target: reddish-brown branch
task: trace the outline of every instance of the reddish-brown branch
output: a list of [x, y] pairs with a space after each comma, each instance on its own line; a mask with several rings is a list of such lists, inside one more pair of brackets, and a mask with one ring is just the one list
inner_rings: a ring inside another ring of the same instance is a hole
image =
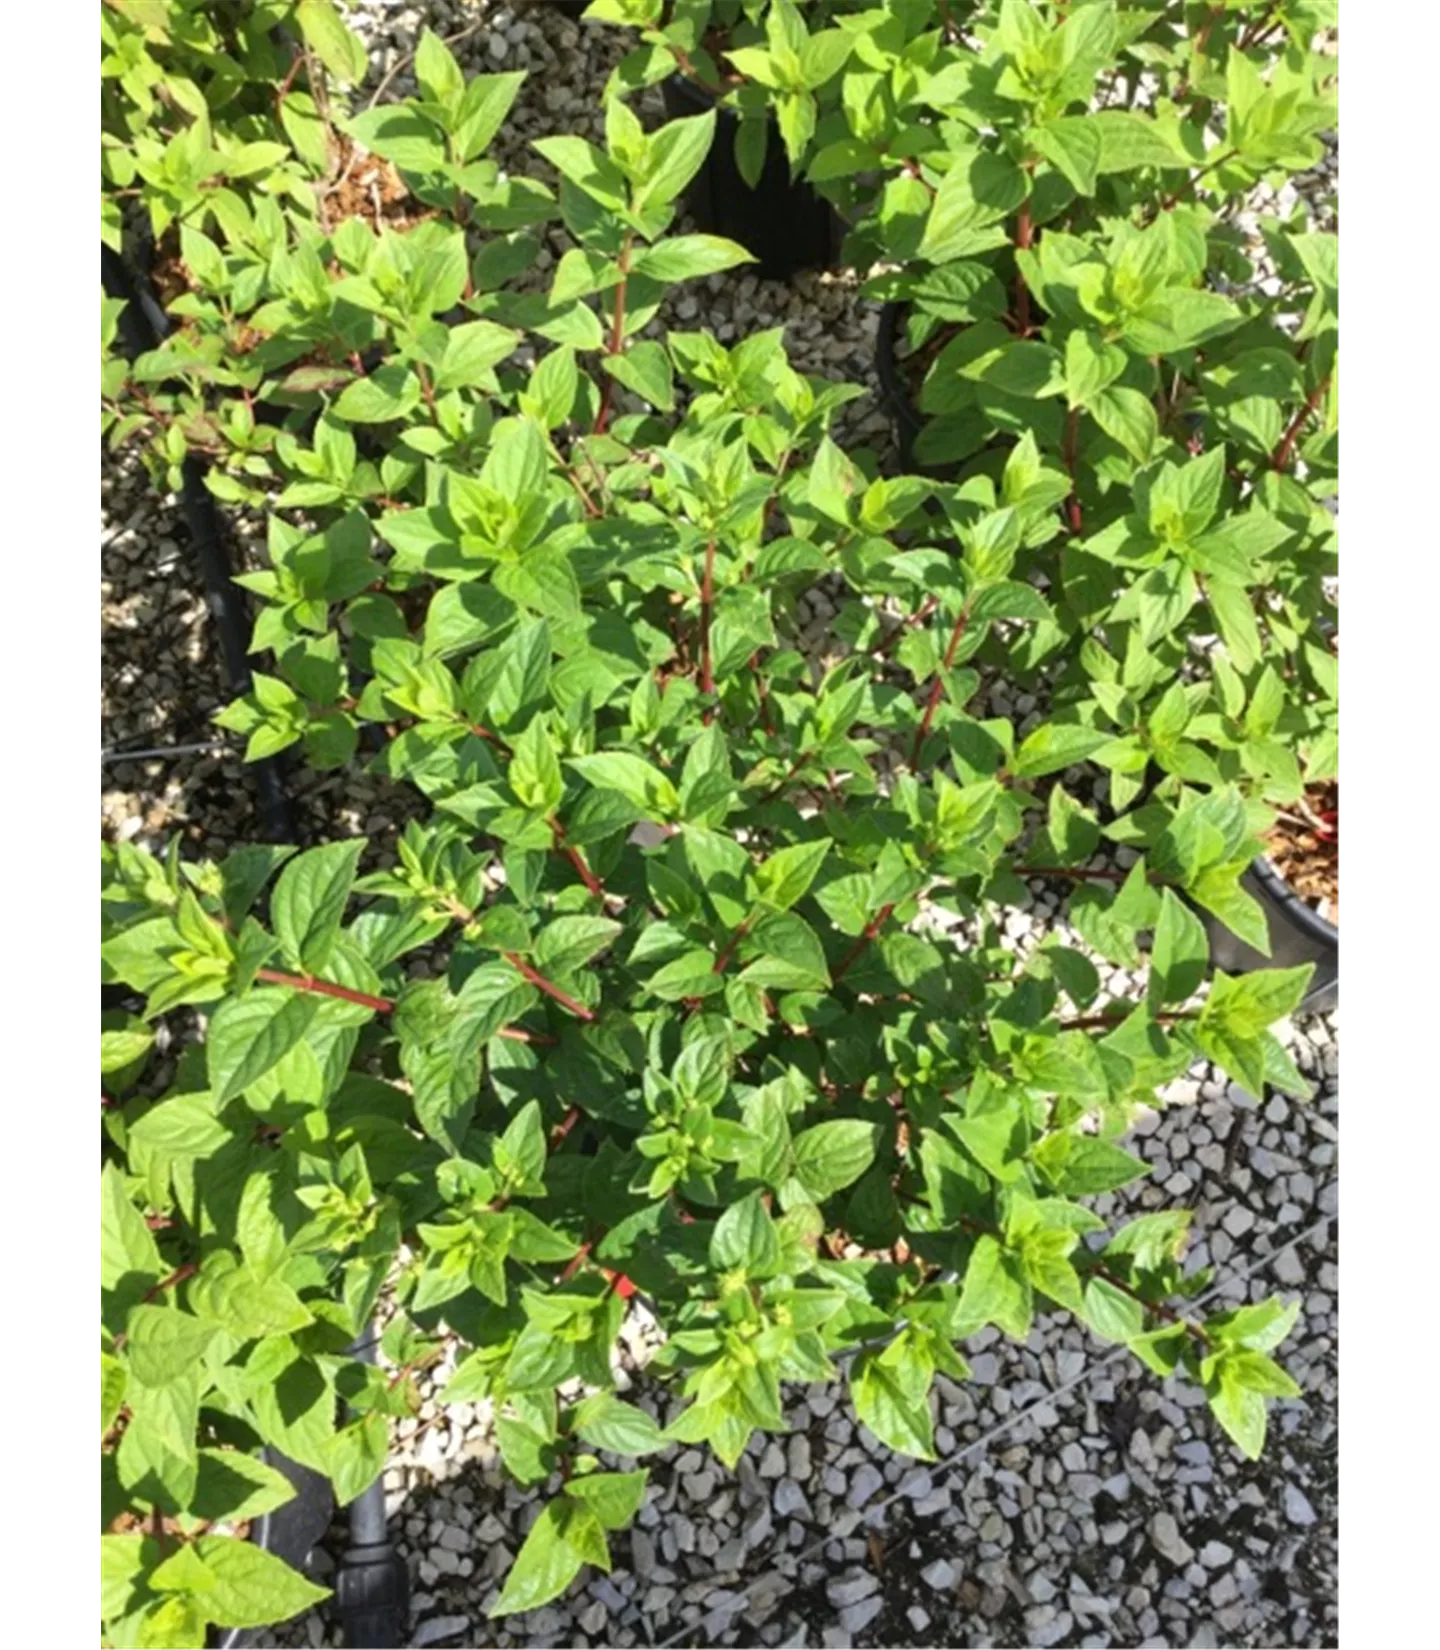
[[1238, 40], [1237, 49], [1243, 51], [1261, 42], [1273, 33], [1277, 27], [1283, 26], [1283, 20], [1277, 16], [1281, 8], [1278, 3], [1270, 6], [1259, 19], [1248, 25]]
[[416, 362], [417, 375], [423, 398], [431, 417], [437, 418], [437, 405], [434, 390], [428, 373], [423, 363]]
[[719, 974], [724, 972], [736, 948], [748, 933], [752, 922], [752, 918], [748, 917], [739, 924], [726, 942], [713, 964], [712, 973]]
[[480, 724], [468, 724], [469, 731], [481, 739], [494, 745], [503, 754], [508, 757], [513, 755], [513, 748], [499, 735]]
[[[615, 356], [622, 352], [626, 317], [626, 302], [633, 233], [627, 229], [618, 260], [620, 280], [617, 286], [612, 315], [612, 325], [607, 356]], [[613, 374], [607, 374], [602, 389], [602, 398], [593, 430], [594, 434], [604, 434], [608, 425], [615, 381]]]
[[802, 752], [779, 782], [757, 800], [756, 806], [762, 806], [778, 797], [795, 777], [814, 756], [814, 751]]
[[1304, 405], [1297, 413], [1286, 430], [1271, 459], [1270, 466], [1273, 471], [1279, 472], [1287, 469], [1300, 433], [1308, 419], [1314, 414], [1331, 384], [1328, 375], [1311, 391]]
[[571, 1106], [562, 1121], [553, 1128], [549, 1137], [549, 1147], [552, 1151], [563, 1142], [579, 1120], [582, 1114], [579, 1106]]
[[915, 614], [903, 617], [899, 623], [880, 643], [873, 651], [873, 657], [887, 658], [909, 630], [923, 623], [931, 614], [938, 604], [937, 598], [929, 594]]
[[[1059, 1022], [1059, 1029], [1063, 1031], [1094, 1029], [1119, 1025], [1129, 1018], [1136, 1008], [1143, 1005], [1132, 1003], [1124, 1008], [1075, 1018]], [[1198, 1019], [1198, 1011], [1167, 1011], [1154, 1015], [1157, 1022], [1168, 1023]]]
[[594, 1246], [592, 1241], [585, 1241], [566, 1265], [557, 1281], [562, 1285], [568, 1282], [588, 1260]]
[[837, 966], [832, 974], [832, 983], [839, 980], [849, 969], [879, 932], [894, 910], [894, 902], [884, 904], [871, 920], [850, 950]]
[[1077, 487], [1077, 463], [1079, 408], [1071, 408], [1068, 413], [1064, 432], [1063, 459], [1070, 478], [1071, 488], [1067, 503], [1067, 519], [1070, 530], [1074, 535], [1082, 532], [1083, 522]]
[[285, 98], [291, 89], [300, 69], [305, 63], [306, 57], [304, 52], [297, 52], [294, 56], [291, 64], [283, 80], [275, 93], [277, 109], [282, 106]]
[[[1030, 292], [1017, 258], [1014, 291], [1017, 330], [1020, 337], [1028, 337], [1031, 330]], [[1033, 240], [1033, 224], [1030, 201], [1028, 197], [1020, 208], [1017, 219], [1015, 241], [1016, 252], [1031, 248]]]
[[[198, 1262], [193, 1261], [184, 1263], [167, 1276], [148, 1288], [140, 1298], [140, 1304], [148, 1304], [198, 1271]], [[123, 1331], [114, 1338], [113, 1349], [117, 1352], [125, 1345], [128, 1337]]]
[[1161, 210], [1166, 211], [1170, 210], [1192, 192], [1201, 179], [1233, 157], [1237, 151], [1226, 149], [1195, 173], [1189, 176], [1186, 181], [1180, 188], [1163, 199], [1161, 203]]
[[310, 975], [299, 976], [265, 968], [256, 971], [255, 979], [268, 983], [289, 986], [299, 991], [336, 998], [383, 1013], [391, 1012], [396, 1005], [392, 1000], [357, 991], [333, 982], [317, 979]]
[[706, 544], [701, 588], [700, 633], [700, 691], [707, 695], [714, 693], [714, 686], [710, 640], [711, 618], [714, 595], [713, 582], [714, 571], [715, 539], [713, 535]]
[[502, 954], [528, 982], [560, 1004], [577, 1017], [587, 1022], [593, 1022], [597, 1016], [593, 1011], [556, 986], [517, 953], [506, 950]]
[[[356, 991], [336, 983], [307, 976], [299, 976], [263, 968], [256, 971], [256, 980], [266, 983], [288, 986], [298, 991], [340, 999], [383, 1013], [392, 1012], [396, 1005], [392, 1000]], [[552, 1045], [556, 1039], [519, 1027], [503, 1027], [496, 1035], [508, 1040], [543, 1045]]]
[[553, 835], [555, 848], [567, 858], [592, 896], [604, 898], [603, 882], [594, 874], [580, 850], [566, 841], [563, 827], [556, 818], [551, 817], [548, 822]]
[[962, 609], [950, 636], [941, 669], [935, 676], [920, 725], [918, 726], [910, 763], [912, 769], [916, 768], [924, 741], [928, 734], [945, 685], [945, 677], [952, 667], [954, 659], [968, 623], [969, 607], [967, 603]]

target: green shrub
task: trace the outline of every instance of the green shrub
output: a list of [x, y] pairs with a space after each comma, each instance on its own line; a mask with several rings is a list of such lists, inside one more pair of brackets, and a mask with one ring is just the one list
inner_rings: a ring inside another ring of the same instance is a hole
[[[1289, 223], [1269, 230], [1280, 292], [1221, 292], [1247, 276], [1223, 200], [1313, 158], [1330, 114], [1314, 59], [1236, 44], [1239, 20], [1212, 18], [1183, 52], [1150, 39], [1180, 9], [1006, 4], [967, 15], [977, 52], [905, 6], [848, 62], [834, 115], [858, 175], [873, 171], [856, 227], [896, 266], [875, 289], [910, 305], [912, 339], [940, 342], [919, 385], [942, 475], [882, 475], [874, 453], [843, 450], [838, 415], [862, 390], [796, 372], [777, 328], [724, 348], [708, 331], [644, 336], [673, 284], [743, 264], [743, 247], [670, 230], [715, 132], [711, 114], [648, 132], [619, 96], [607, 101], [605, 149], [568, 134], [541, 140], [533, 179], [485, 159], [520, 77], [466, 78], [434, 35], [420, 43], [417, 100], [330, 120], [393, 165], [428, 214], [402, 226], [312, 212], [260, 177], [241, 215], [172, 212], [188, 283], [169, 342], [104, 380], [111, 439], [144, 441], [160, 476], [198, 449], [219, 497], [269, 509], [269, 565], [241, 579], [259, 599], [255, 692], [220, 714], [256, 758], [295, 745], [318, 767], [368, 762], [422, 799], [390, 862], [362, 873], [363, 838], [307, 850], [247, 845], [217, 862], [105, 849], [103, 975], [145, 999], [105, 1024], [103, 1381], [108, 1641], [159, 1645], [252, 1616], [229, 1528], [282, 1493], [249, 1453], [262, 1442], [331, 1476], [344, 1502], [383, 1470], [389, 1421], [418, 1403], [412, 1378], [453, 1335], [467, 1350], [441, 1398], [492, 1401], [507, 1469], [554, 1492], [507, 1578], [497, 1614], [554, 1598], [637, 1511], [647, 1455], [672, 1440], [707, 1442], [732, 1467], [756, 1429], [783, 1429], [781, 1384], [846, 1375], [858, 1416], [887, 1447], [932, 1459], [931, 1379], [966, 1375], [960, 1344], [987, 1323], [1020, 1340], [1056, 1305], [1157, 1372], [1191, 1377], [1245, 1455], [1262, 1448], [1266, 1398], [1298, 1392], [1272, 1357], [1299, 1304], [1205, 1310], [1209, 1273], [1184, 1271], [1189, 1211], [1150, 1213], [1110, 1231], [1087, 1203], [1146, 1173], [1120, 1142], [1139, 1105], [1202, 1057], [1252, 1091], [1307, 1092], [1272, 1028], [1299, 1004], [1309, 969], [1211, 977], [1198, 906], [1264, 949], [1264, 914], [1239, 884], [1277, 804], [1334, 769], [1333, 672], [1323, 633], [1334, 453], [1334, 241]], [[614, 1394], [610, 1359], [627, 1300], [638, 1289], [667, 1337], [650, 1368], [684, 1400], [668, 1428]], [[1037, 874], [1064, 884], [1076, 946], [1052, 932], [1018, 951], [1004, 925]], [[1137, 66], [1169, 88], [1152, 113], [1078, 114]], [[390, 1378], [351, 1353], [388, 1287]], [[989, 704], [994, 687], [1042, 682], [1043, 709], [1019, 725]], [[534, 281], [538, 226], [557, 217], [572, 243], [542, 290]], [[1149, 973], [1133, 1001], [1108, 999], [1094, 957]], [[799, 605], [819, 593], [835, 614], [819, 659]], [[1205, 122], [1235, 153], [1204, 171], [1192, 136]], [[865, 125], [857, 77], [874, 75], [885, 127]], [[310, 1600], [296, 1577], [266, 1619]], [[1130, 849], [1126, 869], [1094, 863], [1102, 843]]]

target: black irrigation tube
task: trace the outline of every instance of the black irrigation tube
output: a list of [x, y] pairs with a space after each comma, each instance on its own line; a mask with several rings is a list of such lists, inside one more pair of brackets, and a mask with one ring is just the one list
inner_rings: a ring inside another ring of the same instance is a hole
[[[216, 501], [205, 484], [202, 461], [191, 454], [182, 466], [182, 508], [218, 637], [224, 674], [229, 691], [236, 698], [250, 691], [251, 677], [248, 655], [250, 625], [248, 605], [240, 588], [235, 585]], [[170, 332], [170, 321], [154, 296], [144, 275], [133, 273], [117, 253], [102, 244], [102, 282], [108, 294], [127, 303], [121, 318], [122, 339], [131, 358], [157, 346]], [[250, 765], [254, 774], [259, 813], [266, 838], [276, 842], [292, 842], [297, 838], [294, 812], [277, 757], [270, 757]]]
[[[337, 1569], [334, 1593], [346, 1646], [384, 1650], [403, 1645], [409, 1609], [409, 1569], [390, 1541], [382, 1475], [349, 1506], [349, 1544]], [[233, 580], [216, 501], [204, 483], [204, 465], [191, 455], [183, 465], [182, 504], [219, 639], [223, 667], [230, 691], [237, 696], [249, 691], [251, 679], [248, 661], [249, 615], [244, 596]], [[298, 1486], [295, 1500], [258, 1523], [257, 1540], [299, 1566], [323, 1530], [332, 1501], [326, 1479], [272, 1453], [272, 1461]], [[132, 360], [166, 338], [171, 326], [145, 275], [132, 272], [118, 254], [102, 244], [102, 283], [108, 295], [127, 303], [119, 321], [125, 350]], [[274, 757], [252, 764], [265, 833], [275, 842], [295, 842], [297, 834], [294, 812], [280, 763]], [[350, 1348], [354, 1356], [372, 1365], [377, 1362], [378, 1326], [372, 1325]], [[223, 1633], [218, 1643], [230, 1650], [252, 1642], [250, 1631], [241, 1629]], [[122, 988], [102, 986], [102, 1007], [119, 1006], [131, 995]]]

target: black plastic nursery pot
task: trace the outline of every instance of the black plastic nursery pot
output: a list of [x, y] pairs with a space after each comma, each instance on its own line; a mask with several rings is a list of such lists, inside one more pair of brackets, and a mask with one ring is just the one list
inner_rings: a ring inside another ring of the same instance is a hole
[[[787, 279], [799, 271], [832, 266], [838, 254], [845, 230], [833, 207], [805, 181], [793, 180], [777, 124], [769, 122], [763, 171], [754, 189], [743, 178], [735, 158], [736, 115], [719, 108], [715, 137], [705, 162], [685, 193], [685, 203], [699, 230], [735, 240], [758, 259], [753, 272], [766, 279]], [[693, 117], [717, 106], [714, 95], [677, 73], [660, 86], [668, 119]]]
[[[985, 453], [1005, 455], [1012, 444], [1009, 437], [966, 427], [973, 415], [962, 413], [931, 418], [920, 409], [916, 384], [898, 350], [910, 305], [904, 300], [890, 300], [882, 306], [876, 334], [876, 368], [881, 390], [881, 401], [889, 415], [897, 449], [905, 471], [940, 481], [952, 481]], [[932, 425], [942, 441], [961, 442], [960, 455], [932, 459], [917, 453], [923, 431]]]
[[[308, 1568], [313, 1550], [329, 1528], [336, 1507], [328, 1478], [268, 1448], [261, 1453], [268, 1464], [285, 1475], [295, 1487], [296, 1494], [290, 1501], [253, 1521], [249, 1540], [301, 1572]], [[215, 1635], [213, 1642], [221, 1650], [242, 1650], [272, 1635], [273, 1627], [262, 1628], [227, 1628]]]
[[1294, 967], [1313, 962], [1316, 971], [1298, 1012], [1309, 1014], [1328, 1012], [1338, 1006], [1339, 928], [1318, 914], [1314, 908], [1292, 890], [1266, 858], [1257, 858], [1242, 878], [1242, 883], [1265, 909], [1272, 954], [1267, 958], [1239, 939], [1216, 918], [1202, 910], [1200, 914], [1208, 933], [1212, 964], [1230, 975], [1267, 967]]
[[877, 372], [884, 406], [889, 415], [900, 455], [906, 471], [913, 468], [915, 443], [926, 422], [907, 380], [897, 353], [897, 342], [904, 323], [907, 306], [900, 301], [890, 301], [882, 307], [877, 330], [876, 349]]
[[[1218, 918], [1201, 911], [1211, 945], [1211, 962], [1226, 973], [1248, 973], [1253, 969], [1296, 969], [1309, 961], [1316, 966], [1299, 1013], [1321, 1013], [1344, 1002], [1344, 926], [1337, 926], [1297, 893], [1267, 858], [1259, 858], [1241, 878], [1246, 890], [1262, 903], [1270, 935], [1270, 955], [1266, 957], [1232, 933]], [[1344, 790], [1339, 790], [1339, 850], [1344, 857]]]

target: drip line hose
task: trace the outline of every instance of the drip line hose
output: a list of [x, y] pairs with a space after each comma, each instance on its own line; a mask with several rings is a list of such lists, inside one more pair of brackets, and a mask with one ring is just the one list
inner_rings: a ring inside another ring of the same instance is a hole
[[[390, 1541], [382, 1475], [349, 1506], [349, 1543], [335, 1576], [335, 1601], [346, 1645], [358, 1650], [396, 1650], [404, 1644], [409, 1607], [408, 1566]], [[238, 696], [249, 691], [248, 614], [241, 590], [234, 585], [216, 501], [204, 483], [204, 466], [193, 455], [184, 461], [182, 503], [219, 638], [223, 666], [230, 691]], [[127, 302], [119, 321], [124, 348], [131, 359], [158, 345], [170, 332], [170, 323], [144, 276], [134, 274], [113, 250], [102, 245], [102, 282], [108, 295]], [[333, 1506], [328, 1481], [297, 1464], [274, 1458], [297, 1486], [297, 1498], [261, 1522], [260, 1541], [267, 1549], [292, 1537], [297, 1550], [285, 1554], [289, 1562], [300, 1565], [329, 1518], [316, 1509]], [[278, 761], [272, 757], [253, 764], [260, 812], [267, 835], [276, 842], [296, 840], [295, 816]], [[349, 1348], [353, 1357], [376, 1365], [380, 1328], [372, 1322]], [[102, 987], [102, 1007], [128, 1006], [131, 995], [125, 987]], [[230, 1629], [220, 1636], [223, 1646], [237, 1648], [252, 1641], [248, 1629]]]
[[[221, 661], [228, 689], [237, 698], [251, 690], [251, 675], [248, 661], [249, 613], [242, 591], [233, 582], [233, 571], [224, 541], [217, 503], [205, 484], [203, 463], [191, 454], [182, 465], [181, 503], [220, 645]], [[108, 295], [127, 302], [119, 322], [125, 351], [132, 358], [156, 347], [170, 332], [170, 322], [143, 276], [136, 276], [112, 249], [102, 245], [102, 282]], [[296, 837], [294, 813], [276, 757], [253, 763], [259, 813], [266, 838], [276, 842], [293, 842]]]

